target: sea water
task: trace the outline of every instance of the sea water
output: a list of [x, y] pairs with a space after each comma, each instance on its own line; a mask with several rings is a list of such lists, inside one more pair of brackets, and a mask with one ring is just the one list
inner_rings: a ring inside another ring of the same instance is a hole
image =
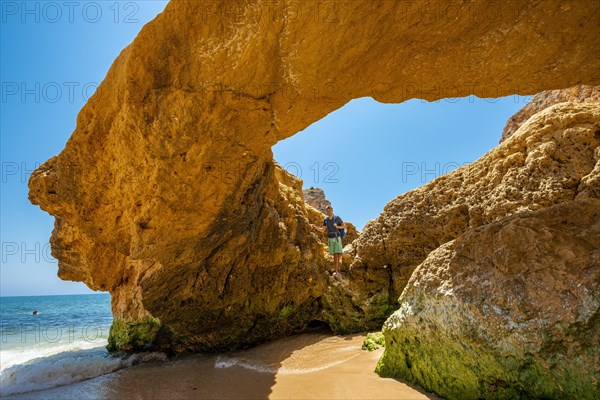
[[112, 319], [109, 294], [91, 294], [85, 295], [35, 296], [0, 297], [0, 395], [5, 396], [11, 394], [39, 390], [80, 381], [114, 371], [125, 366], [124, 358], [111, 356], [106, 350], [107, 340]]
[[[413, 390], [394, 380], [381, 380], [372, 372], [377, 359], [370, 353], [360, 350], [365, 334], [335, 336], [326, 329], [276, 340], [253, 348], [230, 353], [190, 355], [168, 359], [161, 353], [144, 353], [129, 355], [110, 355], [105, 348], [111, 322], [109, 294], [70, 296], [0, 297], [0, 398], [38, 400], [130, 398], [266, 398], [276, 393], [275, 397], [334, 398], [428, 398], [413, 391], [402, 397], [402, 390]], [[147, 363], [140, 368], [125, 368], [139, 363]]]

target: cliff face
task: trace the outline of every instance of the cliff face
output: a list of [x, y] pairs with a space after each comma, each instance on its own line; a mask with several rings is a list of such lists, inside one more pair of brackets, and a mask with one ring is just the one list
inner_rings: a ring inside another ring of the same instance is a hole
[[[139, 350], [151, 343], [167, 350], [214, 350], [246, 346], [301, 330], [318, 312], [318, 304], [326, 279], [321, 237], [311, 230], [302, 198], [301, 182], [272, 162], [265, 162], [256, 180], [234, 200], [238, 208], [222, 211], [218, 221], [204, 237], [181, 243], [171, 261], [135, 260], [132, 254], [127, 255], [92, 240], [82, 231], [57, 218], [52, 238], [53, 255], [60, 260], [59, 276], [64, 279], [82, 280], [93, 288], [111, 291], [114, 322], [109, 343], [111, 349]], [[193, 229], [202, 222], [191, 218], [178, 226]], [[142, 230], [153, 231], [152, 222], [158, 215], [147, 221]], [[63, 188], [52, 186], [59, 191]]]
[[545, 91], [535, 94], [527, 105], [520, 110], [508, 120], [502, 134], [500, 142], [502, 142], [512, 135], [520, 126], [532, 116], [538, 112], [557, 103], [568, 102], [600, 102], [600, 86], [591, 86], [579, 85], [571, 88]]
[[[600, 372], [596, 367], [600, 358], [600, 291], [600, 102], [565, 102], [544, 109], [530, 118], [509, 138], [479, 160], [389, 203], [382, 217], [368, 226], [355, 245], [370, 266], [376, 260], [378, 243], [384, 243], [389, 258], [377, 262], [391, 262], [396, 290], [402, 290], [399, 309], [384, 324], [386, 348], [378, 367], [379, 374], [405, 378], [450, 399], [509, 398], [566, 398], [593, 399], [598, 390]], [[389, 233], [386, 237], [372, 235], [383, 223]], [[412, 264], [425, 254], [410, 250], [416, 248], [428, 253], [412, 273]]]
[[536, 210], [579, 197], [600, 197], [598, 155], [600, 139], [598, 131], [600, 124], [599, 103], [580, 104], [576, 103], [561, 103], [547, 109], [528, 120], [515, 135], [476, 161], [439, 178], [417, 189], [400, 196], [386, 205], [380, 217], [369, 222], [355, 243], [354, 271], [365, 271], [384, 288], [390, 280], [390, 297], [395, 301], [402, 292], [414, 270], [431, 251], [469, 230], [493, 222], [522, 210]]
[[[573, 167], [553, 169], [553, 162], [572, 155], [557, 145], [529, 151], [526, 142], [497, 156], [502, 162], [472, 172], [481, 178], [515, 180], [518, 173], [538, 174], [526, 187], [505, 185], [498, 189], [509, 201], [472, 197], [466, 205], [448, 198], [440, 217], [423, 217], [419, 226], [431, 219], [435, 228], [417, 231], [418, 217], [412, 222], [416, 237], [427, 236], [420, 248], [412, 248], [410, 239], [402, 252], [395, 220], [380, 223], [391, 233], [384, 248], [380, 230], [358, 241], [356, 267], [348, 279], [362, 294], [341, 300], [351, 309], [335, 310], [320, 239], [309, 223], [312, 213], [303, 203], [300, 183], [272, 163], [271, 145], [298, 132], [355, 97], [371, 96], [381, 102], [397, 102], [416, 97], [432, 100], [473, 94], [482, 97], [532, 93], [579, 84], [600, 85], [600, 60], [589, 55], [600, 54], [596, 33], [600, 11], [592, 2], [531, 1], [474, 2], [452, 5], [424, 2], [359, 1], [316, 3], [240, 1], [233, 6], [228, 2], [172, 1], [117, 58], [102, 84], [78, 115], [76, 128], [61, 154], [45, 162], [30, 178], [30, 200], [57, 218], [51, 241], [61, 278], [84, 281], [92, 289], [110, 291], [115, 322], [111, 334], [111, 349], [140, 349], [149, 343], [167, 349], [218, 349], [244, 346], [300, 330], [313, 318], [326, 319], [336, 330], [359, 329], [383, 322], [414, 267], [434, 248], [461, 233], [466, 225], [474, 226], [500, 217], [502, 208], [548, 206], [557, 202], [545, 196], [549, 190], [560, 196], [574, 196], [577, 179], [589, 173], [589, 145], [574, 143], [569, 148], [584, 155]], [[427, 196], [415, 194], [415, 207], [429, 209]], [[385, 209], [399, 213], [402, 207], [393, 203]], [[366, 311], [354, 304], [374, 304]], [[586, 108], [567, 120], [590, 112]], [[346, 294], [344, 283], [335, 284]], [[495, 190], [491, 180], [485, 190]]]

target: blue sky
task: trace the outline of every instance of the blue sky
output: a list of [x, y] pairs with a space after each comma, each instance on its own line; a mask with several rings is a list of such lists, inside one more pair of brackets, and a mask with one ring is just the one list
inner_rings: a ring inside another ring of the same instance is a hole
[[104, 77], [113, 61], [125, 46], [131, 42], [145, 23], [154, 18], [167, 4], [161, 1], [127, 2], [102, 1], [86, 2], [0, 1], [1, 97], [1, 113], [0, 117], [2, 173], [1, 182], [1, 235], [2, 255], [0, 275], [0, 295], [70, 294], [91, 292], [84, 284], [62, 281], [56, 276], [57, 263], [51, 256], [48, 242], [53, 226], [53, 218], [27, 200], [27, 181], [32, 170], [47, 159], [61, 151], [75, 126], [77, 113]]
[[[1, 296], [88, 293], [89, 289], [81, 283], [60, 281], [56, 276], [57, 264], [51, 256], [48, 242], [53, 226], [53, 218], [27, 201], [27, 181], [33, 169], [45, 160], [61, 151], [75, 126], [76, 116], [121, 50], [132, 41], [143, 25], [164, 9], [165, 1], [125, 2], [31, 2], [0, 1], [1, 100], [1, 228], [2, 261], [0, 272], [0, 292]], [[380, 104], [369, 98], [356, 99], [291, 138], [274, 146], [275, 159], [288, 170], [302, 177], [305, 187], [315, 186], [323, 188], [340, 216], [362, 228], [367, 221], [378, 216], [386, 203], [395, 197], [463, 164], [475, 160], [497, 144], [507, 118], [527, 103], [527, 97], [512, 96], [500, 99], [479, 99], [475, 97], [442, 100], [434, 103], [413, 100], [400, 104]]]
[[333, 205], [335, 213], [344, 219], [352, 222], [360, 229], [371, 219], [378, 217], [386, 203], [399, 195], [424, 184], [467, 163], [474, 161], [497, 145], [507, 119], [528, 102], [530, 97], [512, 96], [496, 99], [480, 99], [473, 96], [459, 99], [445, 99], [434, 102], [415, 99], [399, 104], [381, 104], [370, 98], [356, 99], [295, 135], [273, 146], [275, 159], [290, 172], [303, 179], [305, 188], [313, 186], [322, 188]]

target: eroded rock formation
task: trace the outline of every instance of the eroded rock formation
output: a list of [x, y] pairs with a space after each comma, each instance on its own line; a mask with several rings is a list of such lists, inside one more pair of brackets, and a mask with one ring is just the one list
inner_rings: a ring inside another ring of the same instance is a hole
[[[600, 45], [596, 35], [600, 11], [592, 1], [435, 2], [353, 1], [320, 3], [240, 1], [174, 1], [119, 55], [102, 84], [78, 115], [76, 128], [61, 154], [45, 162], [30, 178], [30, 200], [57, 218], [51, 241], [61, 278], [84, 281], [92, 289], [110, 291], [115, 322], [111, 334], [111, 348], [136, 349], [151, 343], [163, 348], [202, 350], [245, 346], [302, 329], [313, 318], [326, 319], [334, 329], [358, 329], [382, 322], [413, 269], [432, 249], [461, 233], [464, 227], [495, 220], [500, 214], [531, 203], [547, 206], [559, 201], [545, 196], [552, 191], [556, 197], [575, 195], [576, 180], [588, 174], [590, 148], [573, 142], [573, 154], [580, 150], [584, 158], [565, 169], [559, 156], [572, 154], [560, 147], [517, 144], [515, 152], [506, 146], [481, 167], [468, 172], [483, 178], [517, 181], [516, 173], [539, 174], [526, 185], [504, 185], [494, 189], [496, 181], [484, 182], [482, 190], [505, 191], [489, 198], [473, 196], [468, 205], [449, 198], [429, 206], [430, 196], [416, 193], [414, 207], [430, 211], [430, 216], [412, 220], [413, 227], [432, 222], [431, 231], [415, 231], [415, 237], [426, 237], [421, 248], [409, 247], [422, 239], [406, 242], [402, 252], [396, 223], [404, 220], [396, 201], [385, 209], [395, 220], [380, 222], [388, 231], [369, 233], [357, 248], [358, 260], [349, 284], [362, 289], [349, 303], [353, 311], [334, 310], [346, 287], [338, 285], [340, 298], [332, 298], [319, 236], [310, 226], [311, 211], [304, 206], [300, 183], [272, 163], [271, 145], [298, 132], [355, 97], [371, 96], [381, 102], [398, 102], [415, 97], [431, 100], [475, 94], [481, 97], [534, 93], [547, 89], [600, 84]], [[400, 273], [382, 272], [384, 264], [400, 268]], [[572, 122], [591, 110], [564, 116]], [[442, 236], [433, 231], [445, 221]], [[462, 196], [458, 181], [454, 193]]]
[[504, 141], [509, 137], [526, 121], [532, 116], [543, 109], [555, 104], [563, 102], [600, 102], [600, 86], [591, 86], [579, 85], [571, 88], [545, 91], [535, 94], [527, 105], [520, 110], [508, 120], [502, 134], [500, 142]]
[[303, 192], [305, 203], [313, 207], [319, 211], [324, 214], [326, 213], [326, 207], [331, 205], [331, 202], [327, 199], [323, 190], [319, 188], [311, 187], [311, 188], [303, 190]]
[[565, 202], [535, 211], [520, 211], [508, 217], [468, 232], [434, 250], [415, 271], [400, 299], [400, 309], [385, 322], [386, 350], [378, 365], [378, 372], [384, 375], [401, 376], [451, 400], [539, 398], [556, 399], [597, 399], [598, 393], [600, 350], [600, 199], [585, 199]]
[[[367, 227], [354, 245], [367, 257], [377, 257], [377, 241], [385, 242], [385, 251], [391, 252], [391, 267], [379, 269], [385, 278], [391, 269], [396, 290], [402, 290], [399, 309], [385, 322], [386, 349], [378, 367], [380, 374], [407, 379], [450, 399], [509, 398], [553, 398], [594, 399], [600, 377], [598, 368], [600, 335], [600, 194], [600, 102], [564, 102], [535, 113], [509, 138], [480, 159], [399, 198], [387, 205], [384, 215]], [[426, 252], [426, 258], [412, 273], [411, 263], [423, 256], [415, 248]], [[388, 232], [388, 236], [373, 237], [373, 232]], [[443, 227], [453, 227], [453, 233]]]
[[561, 103], [546, 109], [530, 118], [513, 136], [475, 162], [462, 167], [423, 186], [398, 197], [386, 205], [380, 217], [369, 222], [358, 239], [352, 244], [356, 252], [352, 268], [356, 281], [367, 280], [372, 288], [369, 292], [379, 300], [374, 303], [383, 308], [382, 288], [389, 288], [389, 304], [394, 305], [415, 269], [434, 249], [468, 231], [523, 210], [537, 210], [576, 198], [600, 198], [600, 103]]
[[[198, 349], [220, 349], [245, 346], [300, 330], [319, 312], [318, 299], [321, 295], [326, 277], [321, 238], [311, 229], [302, 198], [301, 182], [272, 162], [266, 162], [256, 181], [234, 201], [238, 208], [222, 211], [219, 221], [206, 236], [187, 243], [175, 257], [167, 269], [161, 261], [138, 260], [89, 239], [85, 233], [75, 229], [58, 217], [52, 239], [53, 253], [60, 261], [59, 275], [64, 279], [81, 279], [93, 288], [110, 291], [115, 322], [109, 343], [113, 349], [139, 349], [151, 342], [170, 350]], [[181, 225], [192, 229], [202, 222], [191, 219]], [[53, 187], [56, 191], [68, 190], [59, 186], [65, 180], [58, 180]], [[152, 217], [141, 231], [149, 230], [152, 235]], [[45, 173], [43, 166], [37, 173]]]

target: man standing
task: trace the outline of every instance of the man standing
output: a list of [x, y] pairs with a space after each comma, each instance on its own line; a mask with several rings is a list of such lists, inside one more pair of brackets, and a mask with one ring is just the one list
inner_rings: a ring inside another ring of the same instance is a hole
[[326, 208], [327, 217], [323, 220], [323, 226], [318, 228], [322, 232], [327, 231], [328, 239], [329, 254], [333, 255], [335, 270], [334, 275], [340, 274], [339, 264], [343, 249], [340, 229], [346, 229], [346, 225], [339, 216], [334, 216], [333, 209], [330, 204]]

